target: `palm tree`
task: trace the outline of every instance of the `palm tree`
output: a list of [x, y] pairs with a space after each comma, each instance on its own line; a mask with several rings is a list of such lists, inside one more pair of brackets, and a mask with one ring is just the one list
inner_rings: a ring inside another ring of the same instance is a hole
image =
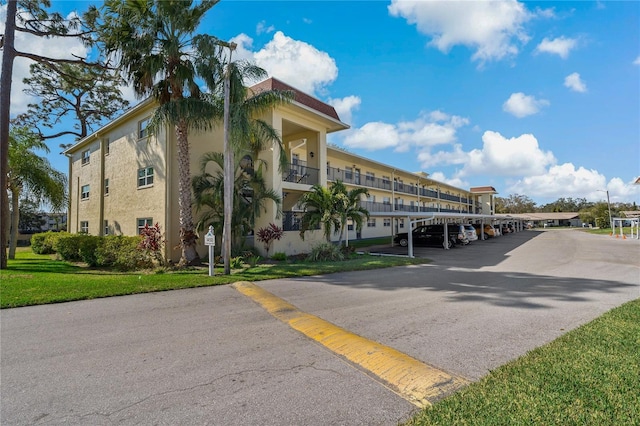
[[301, 219], [300, 236], [303, 240], [306, 231], [318, 229], [321, 225], [324, 230], [324, 238], [330, 243], [332, 231], [336, 233], [341, 229], [341, 216], [337, 207], [335, 194], [327, 188], [319, 184], [312, 185], [311, 192], [306, 192], [301, 198], [301, 202], [304, 207], [305, 211]]
[[48, 202], [54, 211], [62, 211], [66, 205], [67, 197], [67, 180], [65, 175], [52, 167], [48, 160], [37, 155], [33, 150], [41, 150], [48, 153], [49, 149], [37, 134], [29, 132], [27, 128], [11, 128], [9, 139], [8, 156], [8, 188], [11, 195], [11, 227], [8, 259], [15, 259], [15, 254], [19, 220], [19, 199], [22, 194], [27, 193], [39, 203]]
[[365, 188], [356, 188], [348, 190], [342, 181], [338, 180], [331, 186], [331, 192], [336, 202], [335, 202], [340, 218], [340, 232], [339, 243], [341, 246], [345, 231], [347, 236], [346, 243], [348, 247], [348, 240], [347, 221], [352, 220], [356, 226], [356, 230], [361, 231], [364, 218], [369, 219], [369, 213], [360, 203], [362, 196], [368, 196], [370, 192]]
[[[106, 0], [104, 4], [104, 22], [99, 31], [107, 52], [114, 53], [118, 59], [125, 78], [131, 81], [137, 95], [141, 97], [152, 96], [159, 104], [150, 122], [149, 131], [155, 133], [163, 124], [174, 127], [177, 145], [180, 238], [181, 254], [180, 265], [199, 263], [199, 257], [195, 249], [197, 236], [193, 225], [190, 161], [188, 135], [189, 131], [207, 130], [212, 127], [212, 106], [203, 99], [197, 79], [203, 69], [219, 70], [220, 43], [215, 37], [194, 34], [206, 12], [219, 2], [219, 0], [203, 0], [196, 2], [179, 0], [129, 1]], [[219, 75], [215, 81], [208, 75], [209, 88], [213, 89], [220, 81]]]
[[[265, 202], [270, 201], [275, 202], [280, 212], [281, 199], [275, 191], [266, 188], [266, 183], [259, 170], [255, 170], [242, 159], [235, 163], [234, 193], [238, 195], [234, 199], [233, 214], [231, 224], [231, 239], [234, 247], [241, 247], [244, 241], [243, 237], [254, 228], [255, 220], [265, 208]], [[204, 154], [200, 162], [201, 174], [192, 179], [196, 210], [202, 212], [197, 225], [197, 230], [205, 230], [211, 224], [216, 235], [222, 235], [224, 220], [224, 155], [216, 151]], [[217, 165], [215, 174], [208, 172], [212, 165]]]
[[[284, 168], [288, 162], [281, 138], [277, 131], [267, 122], [258, 118], [275, 107], [290, 102], [294, 93], [287, 91], [271, 90], [254, 93], [247, 88], [246, 82], [258, 81], [267, 77], [266, 71], [259, 67], [246, 61], [237, 61], [224, 64], [222, 68], [213, 71], [209, 79], [205, 79], [207, 86], [217, 88], [210, 96], [210, 102], [214, 107], [216, 116], [219, 122], [223, 121], [225, 111], [224, 104], [225, 98], [229, 106], [228, 115], [229, 143], [225, 145], [224, 157], [226, 161], [224, 172], [227, 182], [224, 186], [224, 207], [223, 252], [225, 274], [230, 274], [231, 232], [234, 212], [231, 208], [236, 205], [233, 200], [233, 189], [234, 157], [241, 155], [250, 155], [252, 159], [257, 159], [259, 152], [275, 145], [279, 153], [279, 169]], [[216, 85], [219, 75], [226, 73], [228, 80], [228, 96], [221, 92], [220, 85]], [[266, 165], [262, 163], [260, 167]]]

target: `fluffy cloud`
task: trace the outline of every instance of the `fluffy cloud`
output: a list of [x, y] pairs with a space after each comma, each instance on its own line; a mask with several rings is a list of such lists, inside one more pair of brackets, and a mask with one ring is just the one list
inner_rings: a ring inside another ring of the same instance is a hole
[[544, 38], [541, 43], [537, 46], [535, 51], [539, 53], [547, 53], [556, 54], [565, 60], [567, 58], [571, 50], [575, 48], [577, 44], [577, 40], [571, 38], [559, 37], [552, 40]]
[[517, 92], [512, 94], [507, 101], [503, 104], [503, 110], [519, 118], [521, 118], [538, 113], [542, 107], [550, 105], [548, 101], [543, 99], [539, 100], [532, 96], [528, 96], [521, 92]]
[[509, 190], [511, 192], [526, 194], [532, 197], [556, 198], [563, 197], [584, 197], [592, 200], [602, 198], [602, 194], [598, 197], [598, 191], [606, 188], [606, 177], [595, 170], [589, 170], [582, 167], [577, 168], [571, 163], [563, 163], [565, 164], [552, 166], [544, 173], [536, 173], [526, 177], [516, 182]]
[[417, 147], [419, 151], [428, 151], [431, 147], [442, 144], [447, 144], [455, 142], [457, 129], [469, 123], [468, 119], [457, 116], [451, 116], [440, 111], [435, 111], [427, 114], [423, 114], [414, 121], [407, 121], [396, 124], [390, 124], [379, 122], [368, 123], [360, 128], [352, 130], [343, 142], [346, 147], [365, 149], [369, 151], [393, 147], [396, 151], [405, 152], [411, 147]]
[[638, 56], [633, 63], [635, 65], [640, 65], [640, 56]]
[[472, 175], [523, 176], [535, 176], [544, 174], [549, 166], [555, 164], [556, 160], [552, 152], [542, 150], [539, 146], [537, 139], [532, 134], [524, 134], [518, 137], [508, 139], [497, 132], [487, 131], [482, 135], [483, 145], [482, 149], [474, 149], [468, 153], [468, 161], [461, 172], [461, 176]]
[[334, 59], [325, 52], [320, 51], [308, 43], [290, 38], [278, 30], [274, 35], [272, 40], [259, 51], [253, 54], [256, 64], [268, 71], [269, 75], [277, 78], [306, 93], [315, 94], [323, 90], [325, 86], [333, 82], [337, 78], [338, 70]]
[[586, 84], [582, 80], [580, 74], [575, 72], [566, 77], [564, 81], [564, 86], [574, 91], [583, 93], [587, 91]]
[[518, 45], [526, 43], [529, 39], [522, 25], [533, 17], [523, 4], [514, 0], [500, 1], [451, 2], [439, 1], [427, 1], [413, 2], [393, 0], [388, 9], [392, 16], [405, 18], [408, 23], [416, 25], [418, 31], [433, 38], [429, 44], [446, 53], [455, 45], [463, 45], [475, 50], [472, 59], [482, 63], [516, 55], [518, 51]]
[[441, 172], [435, 172], [431, 174], [430, 173], [429, 177], [439, 182], [446, 183], [454, 186], [460, 188], [466, 188], [470, 186], [468, 182], [463, 180], [459, 178], [448, 178]]
[[[16, 50], [37, 55], [45, 55], [52, 58], [65, 59], [72, 59], [75, 57], [86, 57], [89, 53], [87, 48], [79, 41], [74, 39], [56, 38], [47, 39], [20, 32], [16, 32], [15, 37], [15, 44]], [[29, 103], [34, 102], [34, 98], [23, 93], [25, 86], [22, 80], [30, 75], [29, 66], [34, 62], [26, 58], [16, 57], [13, 68], [11, 98], [11, 114], [14, 115], [25, 112]], [[0, 5], [0, 34], [4, 34], [6, 18], [6, 5]]]
[[334, 107], [340, 118], [342, 122], [349, 124], [352, 122], [352, 112], [359, 107], [361, 103], [361, 99], [356, 96], [348, 96], [341, 99], [329, 99], [328, 103]]
[[267, 25], [265, 20], [259, 22], [256, 27], [256, 33], [259, 35], [265, 33], [271, 33], [275, 31], [275, 27], [272, 25]]

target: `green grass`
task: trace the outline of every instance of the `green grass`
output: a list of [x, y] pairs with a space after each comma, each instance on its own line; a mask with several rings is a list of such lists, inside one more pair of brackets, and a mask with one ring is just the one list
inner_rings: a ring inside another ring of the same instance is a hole
[[29, 248], [20, 248], [16, 254], [16, 259], [8, 261], [8, 269], [0, 271], [0, 308], [8, 308], [140, 293], [226, 284], [238, 281], [256, 281], [279, 278], [325, 274], [345, 271], [374, 269], [429, 262], [424, 259], [413, 259], [402, 257], [386, 257], [363, 255], [341, 262], [310, 262], [262, 264], [236, 271], [227, 276], [222, 275], [222, 269], [216, 268], [216, 276], [209, 277], [207, 267], [184, 271], [120, 273], [107, 270], [92, 269], [57, 260], [48, 255], [37, 255], [31, 252]]
[[640, 298], [615, 309], [547, 345], [534, 350], [514, 361], [491, 372], [488, 376], [416, 415], [406, 426], [433, 425], [640, 425]]

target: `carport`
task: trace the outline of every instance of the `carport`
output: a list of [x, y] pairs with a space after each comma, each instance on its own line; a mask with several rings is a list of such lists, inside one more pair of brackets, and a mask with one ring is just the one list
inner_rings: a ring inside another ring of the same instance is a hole
[[[407, 219], [408, 225], [408, 257], [414, 258], [412, 229], [419, 223], [440, 223], [444, 224], [453, 223], [468, 223], [471, 221], [479, 221], [481, 225], [488, 224], [502, 224], [509, 221], [514, 222], [514, 228], [515, 232], [523, 230], [523, 219], [513, 217], [509, 215], [489, 215], [465, 213], [433, 212], [411, 212], [396, 211], [392, 212], [370, 212], [370, 217], [375, 218]], [[444, 225], [444, 239], [448, 241], [448, 227]], [[393, 241], [395, 233], [392, 226], [391, 242], [393, 246]], [[484, 240], [484, 226], [481, 226], [481, 236]]]

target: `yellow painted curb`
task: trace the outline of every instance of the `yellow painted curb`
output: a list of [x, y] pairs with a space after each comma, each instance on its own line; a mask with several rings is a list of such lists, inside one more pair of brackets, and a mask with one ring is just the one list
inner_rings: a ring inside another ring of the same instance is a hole
[[469, 383], [466, 379], [439, 370], [392, 348], [354, 334], [320, 318], [300, 311], [294, 306], [250, 282], [237, 282], [230, 286], [255, 301], [272, 315], [308, 337], [318, 342], [330, 350], [364, 369], [401, 396], [421, 408], [430, 405], [437, 400], [465, 386]]

